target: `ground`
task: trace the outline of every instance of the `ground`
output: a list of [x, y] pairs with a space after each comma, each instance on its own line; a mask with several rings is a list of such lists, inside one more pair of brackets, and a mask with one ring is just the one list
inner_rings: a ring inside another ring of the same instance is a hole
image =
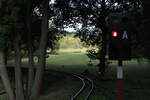
[[[109, 67], [106, 76], [106, 80], [101, 80], [98, 75], [97, 72], [97, 67], [98, 61], [92, 61], [93, 66], [88, 66], [89, 59], [85, 54], [85, 52], [78, 52], [74, 51], [68, 52], [62, 51], [64, 52], [60, 52], [59, 55], [51, 55], [47, 60], [47, 68], [52, 70], [70, 72], [75, 72], [80, 73], [84, 72], [84, 70], [88, 69], [90, 73], [90, 75], [95, 82], [95, 91], [91, 97], [90, 99], [93, 100], [117, 100], [115, 99], [116, 91], [116, 72], [117, 62], [115, 61], [110, 61], [113, 62], [109, 64]], [[124, 67], [123, 65], [124, 71], [124, 82], [125, 96], [125, 100], [149, 100], [150, 98], [150, 94], [149, 96], [150, 90], [150, 85], [149, 87], [150, 81], [150, 75], [149, 70], [150, 72], [150, 67], [146, 62], [142, 65], [144, 66], [139, 66], [135, 58], [130, 61], [124, 61]], [[68, 85], [67, 84], [68, 88], [69, 88], [74, 87], [72, 88], [76, 87], [75, 84], [70, 85], [72, 86]], [[79, 81], [80, 80], [73, 79], [72, 82], [73, 83], [75, 83]], [[58, 100], [69, 100], [67, 99], [59, 98]], [[68, 82], [70, 82], [69, 80], [73, 78], [69, 78], [68, 77]], [[64, 83], [62, 86], [62, 87], [66, 86]], [[58, 89], [59, 92], [58, 93], [60, 93], [61, 89]], [[66, 94], [64, 97], [67, 96]], [[63, 90], [62, 93], [64, 92]]]
[[[89, 100], [116, 100], [116, 72], [117, 62], [115, 61], [110, 61], [113, 62], [109, 64], [108, 70], [105, 79], [102, 80], [98, 75], [97, 72], [98, 68], [97, 67], [98, 61], [92, 61], [92, 66], [88, 66], [89, 60], [90, 59], [86, 56], [85, 51], [75, 51], [71, 50], [73, 51], [62, 51], [57, 55], [51, 55], [47, 58], [46, 63], [47, 61], [47, 70], [44, 77], [44, 80], [42, 93], [39, 99], [40, 100], [69, 100], [78, 89], [80, 86], [81, 88], [81, 83], [79, 79], [75, 78], [70, 75], [67, 74], [70, 73], [81, 73], [88, 69], [89, 73], [88, 74], [94, 81], [95, 85], [95, 89], [93, 94], [92, 95]], [[150, 72], [149, 74], [150, 69], [150, 65], [145, 61], [142, 66], [139, 66], [135, 58], [130, 61], [125, 61], [123, 64], [124, 74], [124, 78], [125, 100], [150, 100]], [[6, 96], [0, 96], [0, 100], [8, 100]], [[83, 98], [78, 99], [83, 100]]]

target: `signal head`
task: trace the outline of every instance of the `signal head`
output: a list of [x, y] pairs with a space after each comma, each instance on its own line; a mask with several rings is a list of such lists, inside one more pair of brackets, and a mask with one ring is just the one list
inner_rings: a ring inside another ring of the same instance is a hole
[[118, 36], [118, 32], [114, 30], [112, 32], [112, 37], [117, 37]]

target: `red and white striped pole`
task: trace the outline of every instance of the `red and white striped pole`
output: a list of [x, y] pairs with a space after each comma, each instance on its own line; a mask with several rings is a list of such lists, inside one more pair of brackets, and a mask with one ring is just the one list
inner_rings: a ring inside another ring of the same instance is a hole
[[124, 100], [124, 86], [123, 73], [122, 60], [119, 60], [118, 62], [119, 66], [117, 68], [117, 89], [116, 94], [117, 92], [116, 97], [117, 95], [117, 100]]

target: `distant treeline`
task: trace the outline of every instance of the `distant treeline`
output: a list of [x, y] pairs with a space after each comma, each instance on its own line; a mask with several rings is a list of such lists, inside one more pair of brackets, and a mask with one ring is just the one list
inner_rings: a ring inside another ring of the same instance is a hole
[[69, 34], [65, 36], [58, 41], [59, 43], [59, 49], [67, 49], [71, 48], [76, 49], [81, 49], [87, 46], [86, 45], [83, 41], [82, 43], [78, 37], [74, 37], [74, 34]]

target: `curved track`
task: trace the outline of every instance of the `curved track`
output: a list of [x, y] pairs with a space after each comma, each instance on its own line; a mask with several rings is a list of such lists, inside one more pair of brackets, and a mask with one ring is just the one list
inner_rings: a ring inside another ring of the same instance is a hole
[[94, 84], [92, 80], [88, 77], [84, 75], [78, 74], [73, 74], [73, 76], [81, 80], [82, 82], [82, 86], [75, 94], [71, 99], [72, 100], [76, 100], [81, 97], [85, 99], [82, 100], [88, 100], [94, 89]]
[[72, 76], [78, 79], [82, 82], [82, 85], [76, 93], [72, 96], [70, 100], [78, 100], [80, 97], [80, 100], [81, 100], [82, 97], [82, 100], [89, 100], [89, 98], [93, 92], [95, 85], [94, 87], [94, 83], [93, 80], [88, 77], [88, 76], [80, 74], [71, 73], [69, 72], [70, 73], [62, 71], [56, 71], [58, 72], [62, 72]]

